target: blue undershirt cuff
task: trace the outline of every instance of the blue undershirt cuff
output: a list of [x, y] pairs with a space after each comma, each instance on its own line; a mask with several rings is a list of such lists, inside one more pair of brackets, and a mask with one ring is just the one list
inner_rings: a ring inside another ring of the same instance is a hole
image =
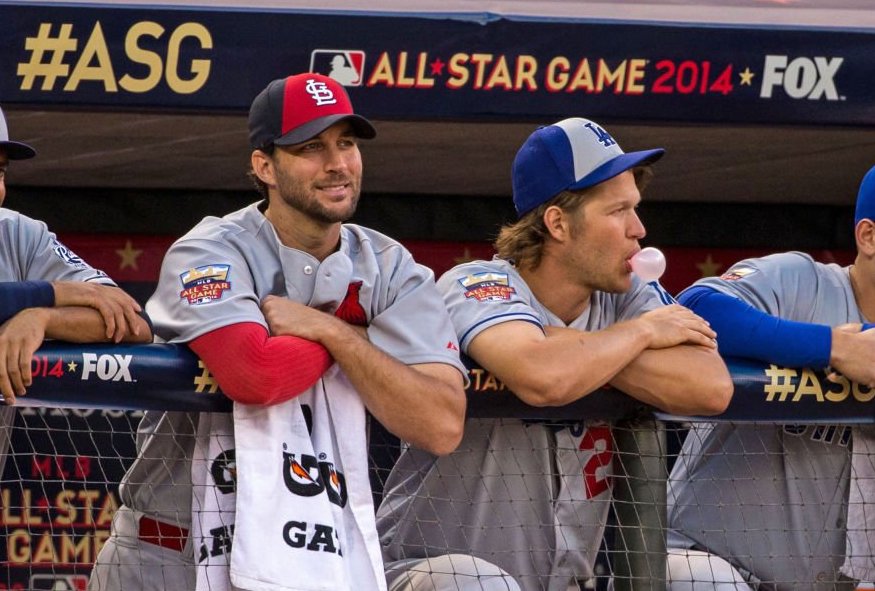
[[696, 286], [685, 291], [679, 298], [679, 302], [706, 319], [717, 333], [718, 350], [722, 356], [749, 358], [790, 367], [803, 367], [822, 368], [829, 365], [831, 346], [831, 326], [787, 320], [766, 313], [735, 297], [730, 296], [704, 286]]
[[55, 303], [54, 289], [49, 281], [11, 281], [9, 282], [0, 282], [0, 323], [6, 321], [24, 309], [38, 307], [53, 307]]

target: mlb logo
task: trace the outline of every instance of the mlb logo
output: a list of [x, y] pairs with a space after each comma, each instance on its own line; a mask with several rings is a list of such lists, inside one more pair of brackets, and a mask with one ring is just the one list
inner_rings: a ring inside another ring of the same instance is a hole
[[358, 50], [328, 49], [318, 49], [311, 52], [310, 72], [326, 75], [344, 86], [361, 86], [363, 82], [364, 72], [365, 52]]
[[30, 588], [35, 591], [86, 591], [88, 581], [88, 577], [84, 575], [35, 574], [31, 576], [30, 583]]

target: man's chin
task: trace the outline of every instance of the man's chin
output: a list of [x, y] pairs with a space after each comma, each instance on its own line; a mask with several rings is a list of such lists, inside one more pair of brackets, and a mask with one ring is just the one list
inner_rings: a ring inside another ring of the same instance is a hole
[[632, 280], [631, 273], [625, 277], [621, 279], [608, 289], [604, 290], [609, 293], [620, 294], [625, 293], [631, 290], [632, 286]]
[[356, 211], [356, 204], [342, 208], [326, 208], [322, 210], [318, 216], [323, 222], [330, 223], [344, 223], [349, 221], [354, 215]]

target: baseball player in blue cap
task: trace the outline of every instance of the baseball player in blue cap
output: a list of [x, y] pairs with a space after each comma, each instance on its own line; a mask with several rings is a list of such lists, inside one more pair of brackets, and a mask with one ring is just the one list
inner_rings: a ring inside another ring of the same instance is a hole
[[[534, 406], [562, 406], [609, 384], [661, 409], [682, 414], [716, 414], [726, 409], [733, 387], [728, 371], [716, 350], [714, 331], [699, 317], [682, 306], [663, 304], [657, 291], [632, 274], [631, 262], [646, 231], [636, 212], [641, 196], [638, 188], [663, 149], [624, 153], [613, 136], [595, 122], [573, 117], [536, 130], [524, 143], [513, 162], [513, 199], [519, 221], [503, 227], [496, 242], [497, 258], [461, 264], [445, 273], [438, 282], [463, 351], [491, 373], [519, 398]], [[593, 576], [593, 565], [607, 519], [611, 495], [612, 436], [609, 426], [569, 416], [569, 422], [543, 422], [508, 419], [469, 419], [458, 451], [440, 458], [421, 450], [405, 449], [389, 476], [378, 516], [390, 590], [566, 590]]]
[[[737, 588], [798, 589], [854, 589], [853, 579], [875, 579], [871, 548], [866, 537], [864, 507], [873, 471], [864, 436], [851, 435], [851, 426], [734, 424], [693, 424], [669, 480], [669, 524], [671, 528], [669, 568], [674, 590], [703, 589], [735, 583]], [[869, 323], [875, 316], [875, 167], [861, 182], [855, 211], [855, 235], [857, 255], [852, 266], [818, 263], [802, 252], [788, 252], [737, 262], [723, 276], [701, 279], [679, 295], [679, 301], [707, 319], [719, 334], [719, 351], [726, 356], [750, 358], [787, 367], [830, 368], [850, 380], [869, 387], [875, 386], [875, 333]], [[853, 439], [855, 463], [852, 469], [850, 445]]]

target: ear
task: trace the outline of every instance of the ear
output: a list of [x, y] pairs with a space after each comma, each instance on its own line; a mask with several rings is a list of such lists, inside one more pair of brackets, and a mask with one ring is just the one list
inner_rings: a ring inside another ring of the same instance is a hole
[[558, 242], [564, 242], [569, 239], [570, 227], [570, 215], [565, 211], [559, 207], [554, 205], [547, 208], [544, 214], [543, 220], [546, 228], [552, 238]]
[[857, 249], [859, 254], [867, 256], [869, 258], [875, 257], [875, 221], [868, 219], [862, 219], [855, 227], [855, 237]]
[[266, 153], [260, 150], [254, 150], [251, 155], [251, 164], [254, 174], [263, 182], [269, 186], [275, 186], [276, 184], [274, 164], [272, 158]]

